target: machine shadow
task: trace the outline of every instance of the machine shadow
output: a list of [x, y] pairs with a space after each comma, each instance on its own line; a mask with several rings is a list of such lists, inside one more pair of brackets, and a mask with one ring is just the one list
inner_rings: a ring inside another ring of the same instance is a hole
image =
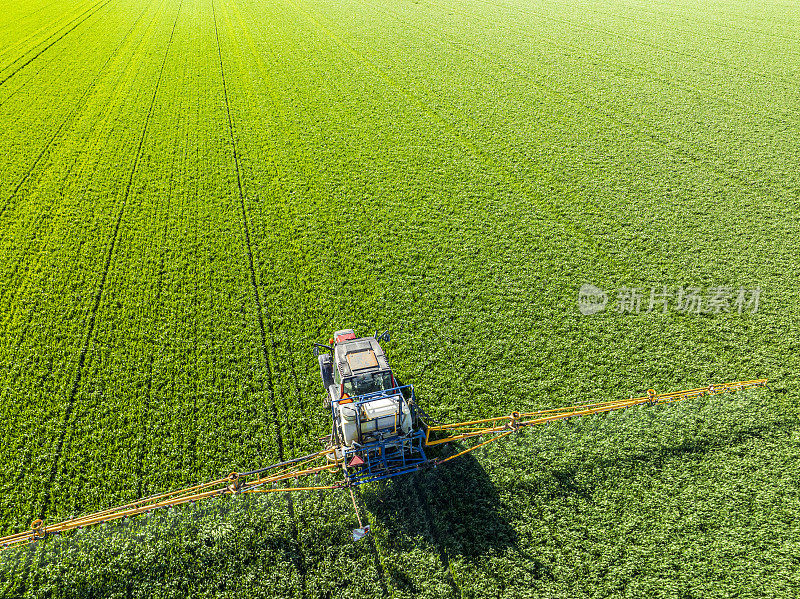
[[[407, 541], [422, 537], [435, 546], [445, 561], [447, 556], [476, 557], [483, 554], [501, 552], [517, 543], [516, 532], [501, 513], [502, 505], [498, 494], [489, 476], [474, 456], [467, 454], [439, 467], [421, 470], [411, 475], [399, 477], [374, 485], [362, 491], [362, 498], [375, 519], [386, 529], [390, 543], [402, 545]], [[454, 454], [453, 449], [440, 452], [440, 457]]]

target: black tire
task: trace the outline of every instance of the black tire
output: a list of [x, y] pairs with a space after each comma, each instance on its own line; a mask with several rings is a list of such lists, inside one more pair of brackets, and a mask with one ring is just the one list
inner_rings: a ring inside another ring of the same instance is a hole
[[331, 356], [330, 354], [320, 354], [318, 359], [323, 387], [327, 392], [328, 387], [333, 383], [333, 366]]

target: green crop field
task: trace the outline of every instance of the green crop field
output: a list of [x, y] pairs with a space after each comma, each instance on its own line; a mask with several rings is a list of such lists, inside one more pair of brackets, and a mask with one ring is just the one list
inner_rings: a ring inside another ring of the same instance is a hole
[[[395, 371], [433, 418], [449, 422], [675, 390], [767, 377], [771, 386], [527, 429], [444, 466], [358, 489], [356, 500], [373, 533], [353, 543], [356, 517], [347, 491], [224, 497], [65, 534], [0, 553], [0, 597], [470, 597], [794, 598], [800, 596], [800, 39], [800, 5], [788, 1], [476, 0], [16, 0], [0, 3], [0, 534], [25, 530], [36, 517], [51, 522], [316, 451], [331, 423], [311, 342], [326, 342], [334, 329], [391, 330], [385, 349]], [[588, 315], [578, 300], [582, 286], [601, 311]]]

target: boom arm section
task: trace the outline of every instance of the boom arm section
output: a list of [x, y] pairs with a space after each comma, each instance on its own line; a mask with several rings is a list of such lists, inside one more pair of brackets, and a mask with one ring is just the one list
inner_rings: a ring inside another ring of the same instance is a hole
[[328, 460], [328, 456], [333, 453], [332, 449], [314, 453], [244, 473], [231, 473], [227, 477], [178, 490], [155, 495], [127, 504], [45, 526], [42, 520], [38, 519], [33, 522], [30, 530], [0, 538], [0, 550], [27, 544], [54, 534], [137, 515], [157, 509], [177, 506], [216, 496], [239, 493], [263, 493], [292, 491], [333, 489], [345, 486], [345, 481], [341, 481], [325, 486], [284, 486], [272, 487], [276, 483], [298, 479], [321, 472], [340, 468], [339, 464]]
[[[451, 424], [444, 424], [433, 426], [427, 426], [425, 441], [425, 446], [433, 446], [449, 442], [488, 435], [493, 435], [487, 440], [438, 462], [443, 463], [504, 437], [524, 427], [545, 424], [554, 421], [618, 410], [640, 405], [661, 405], [704, 395], [713, 395], [732, 392], [750, 387], [762, 386], [767, 383], [767, 379], [733, 382], [701, 388], [658, 394], [652, 389], [648, 390], [647, 395], [628, 399], [558, 408], [523, 413], [513, 412], [507, 416], [497, 417]], [[437, 433], [444, 433], [444, 437], [439, 437]]]
[[[262, 493], [350, 488], [359, 481], [358, 466], [351, 461], [349, 466], [355, 468], [353, 475], [348, 475], [345, 468], [344, 478], [324, 486], [273, 486], [284, 481], [296, 481], [305, 477], [327, 471], [341, 472], [346, 453], [353, 453], [353, 458], [360, 457], [355, 449], [344, 453], [341, 447], [332, 447], [325, 450], [243, 473], [234, 472], [223, 478], [178, 490], [156, 495], [127, 504], [45, 526], [41, 519], [34, 520], [30, 530], [0, 538], [0, 550], [23, 545], [42, 539], [49, 535], [137, 515], [157, 509], [172, 507], [216, 496], [240, 493]], [[762, 386], [767, 383], [766, 378], [715, 385], [703, 388], [660, 394], [651, 389], [642, 397], [523, 413], [515, 412], [507, 416], [432, 426], [425, 424], [424, 446], [432, 446], [454, 441], [486, 436], [489, 438], [444, 459], [430, 459], [388, 475], [393, 476], [444, 463], [511, 434], [525, 427], [647, 404], [664, 404], [700, 396], [732, 392], [749, 387]], [[415, 439], [421, 439], [422, 431], [414, 430]], [[378, 480], [386, 477], [380, 476], [369, 480]]]

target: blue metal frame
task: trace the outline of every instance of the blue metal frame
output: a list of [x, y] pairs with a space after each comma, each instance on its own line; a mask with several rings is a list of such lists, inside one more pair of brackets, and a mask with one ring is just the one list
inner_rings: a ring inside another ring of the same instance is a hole
[[[355, 442], [352, 449], [346, 449], [343, 456], [345, 465], [356, 455], [365, 463], [357, 466], [345, 467], [345, 473], [350, 483], [355, 486], [412, 472], [419, 469], [429, 462], [424, 452], [425, 432], [416, 427], [417, 419], [413, 385], [405, 385], [390, 389], [350, 398], [348, 403], [356, 408], [356, 424], [359, 436], [359, 442]], [[402, 432], [395, 422], [392, 426], [379, 429], [369, 435], [377, 438], [367, 443], [360, 443], [362, 437], [361, 422], [361, 407], [366, 404], [398, 395], [401, 399], [398, 408], [402, 414], [402, 403], [408, 405], [412, 420], [411, 430], [408, 434]], [[336, 407], [342, 400], [331, 401], [331, 410], [332, 418], [336, 426]], [[411, 397], [407, 399], [403, 392], [406, 388], [411, 390]]]
[[356, 455], [364, 461], [364, 465], [346, 468], [346, 475], [349, 481], [355, 486], [388, 478], [412, 472], [419, 469], [428, 462], [423, 449], [425, 435], [422, 430], [412, 432], [410, 436], [398, 436], [391, 439], [379, 440], [362, 445], [357, 445], [352, 449], [346, 450], [344, 455], [345, 463], [352, 457]]

